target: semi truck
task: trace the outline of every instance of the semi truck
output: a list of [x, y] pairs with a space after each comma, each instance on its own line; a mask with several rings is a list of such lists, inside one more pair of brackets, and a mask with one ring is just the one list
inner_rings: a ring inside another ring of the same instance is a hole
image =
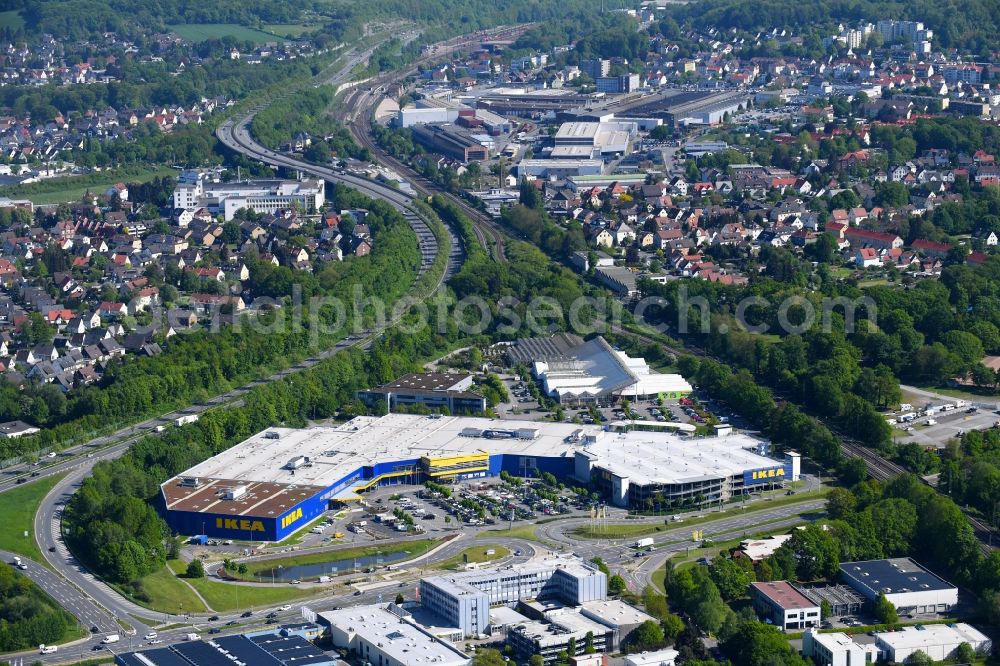
[[651, 546], [654, 544], [653, 538], [644, 538], [637, 540], [634, 544], [635, 548], [639, 549]]

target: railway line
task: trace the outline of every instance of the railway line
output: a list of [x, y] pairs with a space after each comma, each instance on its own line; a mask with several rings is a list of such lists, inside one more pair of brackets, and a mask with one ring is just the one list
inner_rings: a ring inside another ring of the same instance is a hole
[[518, 26], [506, 26], [493, 31], [477, 33], [471, 38], [457, 39], [434, 46], [408, 69], [387, 74], [365, 83], [366, 90], [353, 90], [346, 99], [348, 110], [345, 116], [346, 123], [355, 139], [377, 157], [378, 162], [406, 176], [415, 191], [424, 196], [439, 194], [461, 210], [471, 221], [478, 241], [499, 263], [506, 263], [505, 233], [501, 226], [489, 215], [477, 209], [464, 200], [417, 173], [411, 168], [382, 150], [373, 140], [371, 130], [371, 117], [373, 109], [384, 90], [415, 72], [418, 65], [488, 38], [506, 38], [518, 35], [530, 28], [532, 23]]

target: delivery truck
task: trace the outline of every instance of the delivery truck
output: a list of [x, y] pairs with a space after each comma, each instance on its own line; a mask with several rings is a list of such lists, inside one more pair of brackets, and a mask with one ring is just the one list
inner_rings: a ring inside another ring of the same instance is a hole
[[651, 546], [654, 544], [654, 540], [651, 538], [645, 538], [637, 540], [634, 544], [635, 548], [639, 549]]

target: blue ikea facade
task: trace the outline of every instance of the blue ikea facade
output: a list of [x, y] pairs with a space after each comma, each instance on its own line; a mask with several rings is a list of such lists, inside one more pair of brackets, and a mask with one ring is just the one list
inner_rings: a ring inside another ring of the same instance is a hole
[[[329, 502], [340, 494], [352, 496], [357, 492], [380, 486], [423, 483], [426, 477], [419, 458], [410, 458], [359, 467], [329, 486], [275, 516], [240, 515], [206, 512], [171, 510], [166, 509], [162, 488], [160, 507], [170, 528], [174, 533], [184, 535], [205, 534], [214, 539], [229, 539], [249, 542], [262, 541], [275, 542], [282, 541], [322, 515], [329, 507]], [[458, 480], [497, 476], [504, 470], [513, 476], [534, 477], [546, 472], [561, 478], [571, 476], [574, 470], [574, 458], [570, 456], [544, 457], [515, 454], [489, 455], [488, 467], [466, 472], [457, 470], [446, 478]], [[166, 483], [177, 482], [175, 477]]]

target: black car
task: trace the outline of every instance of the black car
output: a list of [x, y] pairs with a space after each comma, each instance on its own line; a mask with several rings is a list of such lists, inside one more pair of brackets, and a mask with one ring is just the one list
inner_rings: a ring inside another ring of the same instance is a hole
[[27, 479], [23, 477], [19, 477], [16, 481], [16, 484], [21, 484], [26, 483]]
[[221, 629], [217, 627], [213, 628], [211, 628], [208, 633], [211, 634], [216, 634], [221, 633]]
[[40, 476], [40, 472], [36, 471], [34, 472], [32, 472], [30, 476], [34, 478]]
[[266, 618], [269, 619], [275, 618], [277, 617], [277, 613], [275, 612], [271, 612], [266, 615]]
[[232, 626], [237, 624], [237, 622], [236, 620], [232, 620], [228, 622], [227, 621], [226, 626]]
[[241, 616], [243, 618], [248, 618], [252, 616], [253, 612], [249, 610], [244, 612]]
[[211, 622], [217, 621], [220, 619], [218, 615], [214, 615], [209, 618], [209, 621], [213, 621]]
[[105, 646], [102, 644], [98, 644], [92, 647], [92, 651], [100, 651], [105, 649]]
[[268, 618], [265, 623], [266, 624], [271, 625], [269, 624], [274, 624], [278, 622], [278, 618]]
[[362, 591], [358, 590], [353, 593], [353, 596], [358, 596], [362, 595]]
[[90, 628], [91, 633], [95, 634], [99, 633], [100, 629], [95, 625]]
[[48, 548], [48, 551], [52, 553], [56, 552], [57, 548], [54, 546]]

